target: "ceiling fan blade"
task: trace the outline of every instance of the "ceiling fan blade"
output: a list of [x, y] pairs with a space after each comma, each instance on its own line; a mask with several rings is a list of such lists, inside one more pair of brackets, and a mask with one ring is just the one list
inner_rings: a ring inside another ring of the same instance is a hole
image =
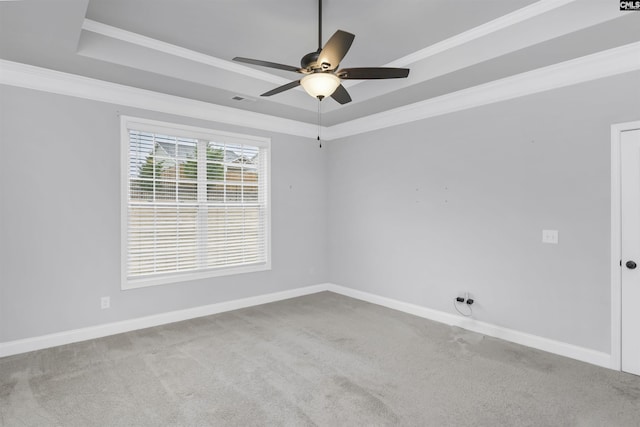
[[282, 92], [296, 87], [300, 85], [300, 80], [298, 80], [286, 84], [271, 90], [262, 94], [261, 96], [271, 96]]
[[406, 78], [411, 70], [404, 68], [371, 67], [362, 67], [360, 68], [348, 68], [339, 70], [336, 74], [339, 78], [348, 80], [351, 79], [381, 79], [402, 78]]
[[283, 64], [276, 63], [272, 62], [253, 59], [241, 57], [234, 57], [233, 61], [245, 63], [255, 65], [272, 68], [288, 71], [297, 72], [302, 72], [299, 68]]
[[322, 49], [318, 57], [317, 63], [318, 67], [321, 67], [325, 70], [332, 70], [336, 69], [348, 51], [356, 35], [341, 30], [337, 30], [327, 42]]
[[352, 100], [349, 94], [343, 85], [339, 85], [332, 95], [330, 96], [340, 104], [345, 104], [351, 102]]

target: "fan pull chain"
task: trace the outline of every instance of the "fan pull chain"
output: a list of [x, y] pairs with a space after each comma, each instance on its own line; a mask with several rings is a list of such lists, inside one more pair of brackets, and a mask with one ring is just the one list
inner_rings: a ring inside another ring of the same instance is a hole
[[317, 140], [319, 143], [319, 148], [322, 148], [322, 144], [320, 136], [321, 126], [321, 114], [320, 110], [321, 102], [322, 101], [318, 100], [317, 119], [318, 129], [317, 134]]

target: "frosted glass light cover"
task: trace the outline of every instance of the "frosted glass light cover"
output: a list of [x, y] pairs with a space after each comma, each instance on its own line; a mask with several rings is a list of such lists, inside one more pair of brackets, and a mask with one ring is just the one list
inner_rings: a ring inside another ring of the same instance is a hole
[[301, 84], [307, 93], [314, 98], [330, 96], [340, 84], [340, 79], [332, 73], [324, 73], [320, 72], [307, 75], [301, 79]]

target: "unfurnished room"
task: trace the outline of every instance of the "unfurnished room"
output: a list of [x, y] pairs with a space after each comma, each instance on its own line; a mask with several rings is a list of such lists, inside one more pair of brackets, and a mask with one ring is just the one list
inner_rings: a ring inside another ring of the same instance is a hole
[[4, 0], [0, 2], [0, 426], [640, 426], [640, 1], [592, 0]]

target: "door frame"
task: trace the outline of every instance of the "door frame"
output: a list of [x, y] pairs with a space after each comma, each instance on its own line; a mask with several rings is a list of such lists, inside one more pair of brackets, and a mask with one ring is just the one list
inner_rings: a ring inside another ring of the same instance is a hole
[[640, 129], [640, 121], [634, 121], [611, 125], [611, 265], [611, 368], [620, 371], [621, 367], [621, 299], [621, 270], [620, 266], [621, 258], [621, 180], [621, 132], [626, 131]]

